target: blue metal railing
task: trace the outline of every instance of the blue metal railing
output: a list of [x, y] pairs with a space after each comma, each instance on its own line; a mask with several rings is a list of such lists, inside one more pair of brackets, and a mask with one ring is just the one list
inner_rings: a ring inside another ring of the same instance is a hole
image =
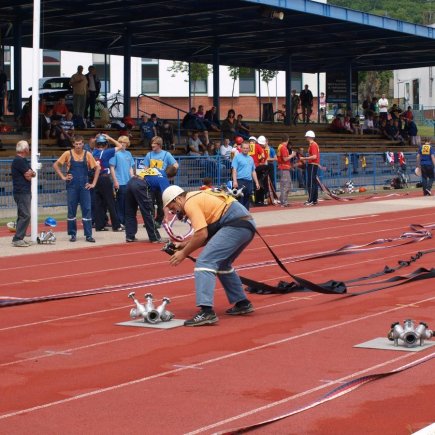
[[[355, 186], [363, 186], [368, 189], [375, 190], [384, 185], [390, 185], [391, 179], [397, 176], [397, 167], [385, 162], [383, 153], [359, 154], [349, 152], [347, 161], [344, 153], [323, 153], [321, 160], [322, 169], [319, 173], [322, 182], [331, 189], [343, 187], [346, 182], [352, 180]], [[220, 186], [231, 179], [231, 162], [218, 155], [197, 157], [183, 156], [175, 157], [179, 164], [179, 169], [174, 182], [187, 190], [195, 190], [201, 186], [203, 178], [212, 177], [214, 186]], [[52, 165], [56, 159], [41, 159], [42, 167], [38, 175], [38, 201], [40, 207], [66, 206], [66, 193], [65, 184], [53, 170]], [[0, 160], [0, 209], [12, 209], [16, 207], [12, 196], [12, 183], [10, 169], [12, 159]], [[415, 167], [415, 153], [405, 153], [408, 169], [407, 174], [412, 184], [419, 180], [411, 169]], [[305, 188], [303, 171], [291, 170], [294, 191]], [[279, 172], [274, 164], [273, 180], [279, 191]], [[144, 159], [136, 159], [136, 164], [139, 168]], [[362, 156], [365, 156], [366, 166], [362, 167]]]

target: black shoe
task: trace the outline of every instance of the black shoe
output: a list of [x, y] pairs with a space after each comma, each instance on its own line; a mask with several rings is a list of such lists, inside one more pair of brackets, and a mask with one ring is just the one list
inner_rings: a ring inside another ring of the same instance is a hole
[[204, 312], [206, 311], [201, 310], [191, 319], [189, 319], [184, 322], [184, 326], [195, 326], [210, 325], [216, 323], [218, 320], [218, 318], [214, 312], [215, 311]]
[[93, 237], [89, 236], [87, 238], [86, 236], [86, 241], [91, 243], [95, 243], [96, 241]]
[[157, 222], [156, 220], [155, 224], [155, 228], [158, 229], [160, 229], [162, 225], [162, 223], [161, 222]]
[[123, 229], [121, 226], [117, 228], [112, 230], [114, 232], [120, 232], [124, 231], [124, 227]]
[[72, 242], [76, 242], [77, 238], [76, 240], [76, 235], [71, 235], [69, 241]]
[[107, 231], [109, 230], [105, 227], [104, 227], [100, 229], [96, 229], [97, 232], [103, 231]]
[[233, 307], [227, 310], [226, 309], [226, 314], [231, 315], [242, 315], [250, 313], [254, 311], [254, 307], [253, 306], [250, 302], [245, 300], [246, 301], [241, 301], [236, 303]]
[[135, 237], [128, 237], [130, 238], [126, 238], [126, 242], [129, 243], [133, 242], [137, 242], [139, 240]]

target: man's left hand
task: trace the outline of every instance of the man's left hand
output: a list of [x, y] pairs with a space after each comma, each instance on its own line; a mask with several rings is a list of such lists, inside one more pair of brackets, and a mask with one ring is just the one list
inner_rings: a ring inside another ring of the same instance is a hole
[[172, 266], [176, 266], [182, 262], [186, 257], [186, 256], [183, 251], [184, 250], [179, 250], [181, 251], [176, 251], [171, 257], [169, 261]]

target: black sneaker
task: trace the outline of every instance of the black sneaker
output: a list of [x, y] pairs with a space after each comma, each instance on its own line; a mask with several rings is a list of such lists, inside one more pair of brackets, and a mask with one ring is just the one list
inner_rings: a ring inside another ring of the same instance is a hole
[[93, 237], [89, 236], [87, 238], [86, 236], [86, 241], [91, 243], [95, 243], [96, 241]]
[[226, 310], [226, 314], [231, 315], [244, 315], [250, 313], [254, 311], [254, 308], [252, 304], [248, 301], [242, 301], [244, 302], [239, 302], [235, 304], [231, 309]]
[[214, 312], [215, 311], [204, 312], [206, 311], [201, 310], [191, 319], [189, 319], [184, 322], [184, 326], [190, 326], [194, 327], [195, 326], [210, 325], [216, 323], [218, 320], [218, 318]]
[[72, 242], [76, 242], [76, 235], [71, 235], [69, 241]]
[[97, 229], [95, 230], [99, 232], [104, 231], [109, 231], [108, 228], [104, 227], [100, 229]]

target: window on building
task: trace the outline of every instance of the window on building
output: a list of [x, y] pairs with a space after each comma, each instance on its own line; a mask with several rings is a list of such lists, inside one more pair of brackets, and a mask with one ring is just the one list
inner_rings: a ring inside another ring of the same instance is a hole
[[42, 72], [44, 77], [55, 77], [61, 75], [61, 52], [56, 50], [43, 50], [43, 68]]
[[3, 60], [4, 60], [2, 69], [5, 73], [7, 77], [7, 89], [10, 90], [11, 88], [11, 47], [9, 46], [5, 46], [3, 52]]
[[142, 58], [142, 93], [149, 94], [159, 94], [159, 63], [158, 59]]
[[[101, 88], [100, 93], [105, 95], [106, 91], [110, 93], [110, 57], [106, 55], [100, 54], [93, 54], [92, 57], [93, 66], [96, 68], [96, 73], [101, 83]], [[105, 66], [106, 61], [107, 65]], [[107, 72], [107, 77], [106, 75]]]
[[240, 73], [239, 80], [239, 93], [242, 94], [255, 94], [256, 90], [256, 78], [255, 80], [256, 70], [254, 69], [250, 69]]

